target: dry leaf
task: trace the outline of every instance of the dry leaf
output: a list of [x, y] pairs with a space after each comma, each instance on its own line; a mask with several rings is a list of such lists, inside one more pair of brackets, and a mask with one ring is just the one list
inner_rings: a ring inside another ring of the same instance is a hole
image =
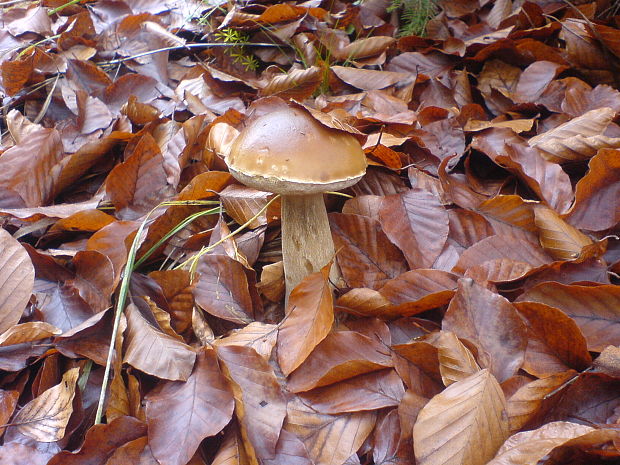
[[498, 382], [489, 371], [485, 369], [452, 384], [441, 393], [432, 398], [420, 411], [413, 429], [414, 450], [417, 462], [421, 465], [441, 465], [445, 464], [484, 465], [492, 458], [508, 436], [508, 423], [505, 410], [506, 402]]
[[332, 299], [332, 293], [329, 282], [329, 272], [332, 265], [331, 262], [318, 272], [310, 274], [298, 285], [292, 291], [288, 301], [287, 316], [280, 326], [278, 333], [278, 361], [284, 375], [287, 376], [304, 362], [308, 356], [314, 349], [330, 332], [334, 318]]
[[73, 412], [73, 399], [75, 395], [76, 384], [79, 374], [79, 368], [72, 368], [64, 374], [61, 382], [47, 390], [24, 406], [11, 421], [22, 434], [41, 442], [50, 442], [57, 441], [63, 438], [65, 434], [65, 429]]

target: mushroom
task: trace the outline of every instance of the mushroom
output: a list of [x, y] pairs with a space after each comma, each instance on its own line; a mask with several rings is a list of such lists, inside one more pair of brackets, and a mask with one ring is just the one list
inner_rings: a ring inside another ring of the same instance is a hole
[[[335, 252], [323, 196], [324, 192], [340, 190], [355, 184], [365, 173], [367, 164], [365, 155], [359, 142], [352, 134], [323, 125], [301, 106], [285, 105], [281, 102], [274, 110], [251, 117], [232, 144], [226, 160], [230, 172], [240, 182], [256, 189], [281, 194], [281, 205], [282, 251], [284, 266], [287, 302], [291, 292], [308, 274], [318, 271], [334, 258]], [[335, 265], [330, 275], [335, 281], [339, 274]]]

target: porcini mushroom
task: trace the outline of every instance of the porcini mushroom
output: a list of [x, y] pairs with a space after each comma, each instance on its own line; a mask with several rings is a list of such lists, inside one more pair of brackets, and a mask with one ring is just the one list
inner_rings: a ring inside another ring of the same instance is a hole
[[231, 174], [243, 184], [260, 190], [282, 194], [281, 207], [282, 249], [286, 286], [287, 301], [290, 293], [308, 274], [318, 271], [333, 259], [335, 252], [323, 196], [324, 192], [341, 190], [354, 184], [365, 174], [367, 164], [365, 155], [359, 141], [350, 133], [325, 126], [316, 119], [303, 107], [291, 105], [280, 105], [274, 110], [250, 119], [233, 143], [226, 159]]

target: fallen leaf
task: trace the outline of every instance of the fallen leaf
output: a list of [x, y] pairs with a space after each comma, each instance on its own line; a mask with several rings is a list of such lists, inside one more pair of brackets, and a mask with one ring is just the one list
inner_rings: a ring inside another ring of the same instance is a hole
[[559, 309], [573, 319], [583, 334], [591, 351], [601, 351], [608, 345], [620, 345], [620, 321], [618, 317], [620, 310], [620, 289], [614, 285], [586, 286], [561, 284], [556, 282], [544, 282], [527, 291], [518, 298], [518, 302], [539, 302]]
[[0, 229], [0, 269], [4, 277], [0, 289], [0, 333], [5, 332], [19, 321], [32, 294], [35, 274], [31, 259], [25, 249], [5, 229]]
[[180, 380], [184, 381], [188, 379], [192, 371], [196, 357], [195, 351], [189, 346], [162, 331], [147, 305], [144, 301], [136, 300], [136, 303], [129, 304], [126, 309], [127, 323], [127, 332], [125, 336], [124, 361], [135, 368], [151, 375], [170, 380]]
[[281, 428], [285, 418], [287, 401], [279, 386], [272, 368], [255, 350], [249, 347], [237, 346], [220, 346], [216, 348], [218, 357], [222, 363], [222, 368], [232, 390], [234, 396], [236, 408], [236, 415], [240, 424], [244, 447], [247, 454], [255, 460], [274, 459], [276, 452], [276, 447]]
[[453, 383], [442, 392], [431, 399], [420, 411], [413, 429], [414, 450], [417, 462], [421, 465], [459, 464], [476, 465], [486, 465], [507, 438], [509, 433], [505, 410], [506, 402], [498, 382], [488, 370], [484, 369], [460, 381]]
[[364, 441], [369, 435], [375, 423], [375, 412], [360, 412], [337, 415], [330, 415], [318, 413], [298, 398], [294, 398], [288, 405], [285, 429], [298, 437], [303, 443], [309, 455], [313, 462], [328, 465], [338, 465], [342, 464], [359, 449]]
[[[190, 460], [204, 438], [215, 435], [222, 430], [232, 417], [234, 405], [233, 396], [218, 366], [216, 355], [213, 349], [204, 348], [198, 352], [193, 372], [185, 382], [171, 381], [161, 385], [147, 396], [146, 405], [149, 445], [155, 458], [163, 465], [185, 465]], [[161, 420], [167, 417], [167, 421]]]
[[500, 381], [504, 381], [516, 373], [523, 363], [527, 340], [525, 327], [512, 304], [505, 298], [488, 290], [468, 279], [460, 279], [456, 294], [449, 305], [442, 324], [442, 329], [453, 332], [460, 338], [468, 341], [473, 344], [478, 352], [476, 358], [481, 367], [486, 368]]
[[292, 291], [288, 301], [287, 316], [280, 326], [278, 333], [278, 362], [284, 375], [287, 376], [304, 362], [308, 356], [314, 349], [330, 332], [334, 319], [332, 299], [332, 293], [329, 283], [329, 272], [332, 265], [331, 262], [318, 272], [310, 274], [298, 285]]
[[52, 442], [64, 438], [66, 428], [73, 411], [73, 399], [75, 395], [76, 384], [79, 374], [79, 368], [72, 368], [64, 374], [61, 382], [55, 386], [47, 390], [24, 406], [13, 419], [11, 424], [16, 426], [19, 432], [40, 442]]

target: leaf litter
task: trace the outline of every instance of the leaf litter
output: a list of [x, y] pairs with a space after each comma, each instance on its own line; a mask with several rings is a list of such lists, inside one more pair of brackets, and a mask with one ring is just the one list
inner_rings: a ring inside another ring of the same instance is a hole
[[[423, 36], [409, 35], [411, 1], [248, 3], [211, 1], [7, 2], [1, 11], [0, 82], [3, 113], [0, 141], [0, 435], [1, 464], [323, 465], [566, 464], [612, 463], [620, 458], [620, 134], [619, 29], [617, 5], [609, 2], [439, 2]], [[280, 235], [280, 203], [277, 196], [240, 185], [230, 176], [224, 160], [251, 107], [260, 98], [264, 109], [291, 99], [324, 125], [354, 134], [363, 146], [370, 166], [362, 180], [342, 194], [325, 196], [341, 280], [331, 282], [328, 268], [310, 275], [293, 290], [286, 309]]]

